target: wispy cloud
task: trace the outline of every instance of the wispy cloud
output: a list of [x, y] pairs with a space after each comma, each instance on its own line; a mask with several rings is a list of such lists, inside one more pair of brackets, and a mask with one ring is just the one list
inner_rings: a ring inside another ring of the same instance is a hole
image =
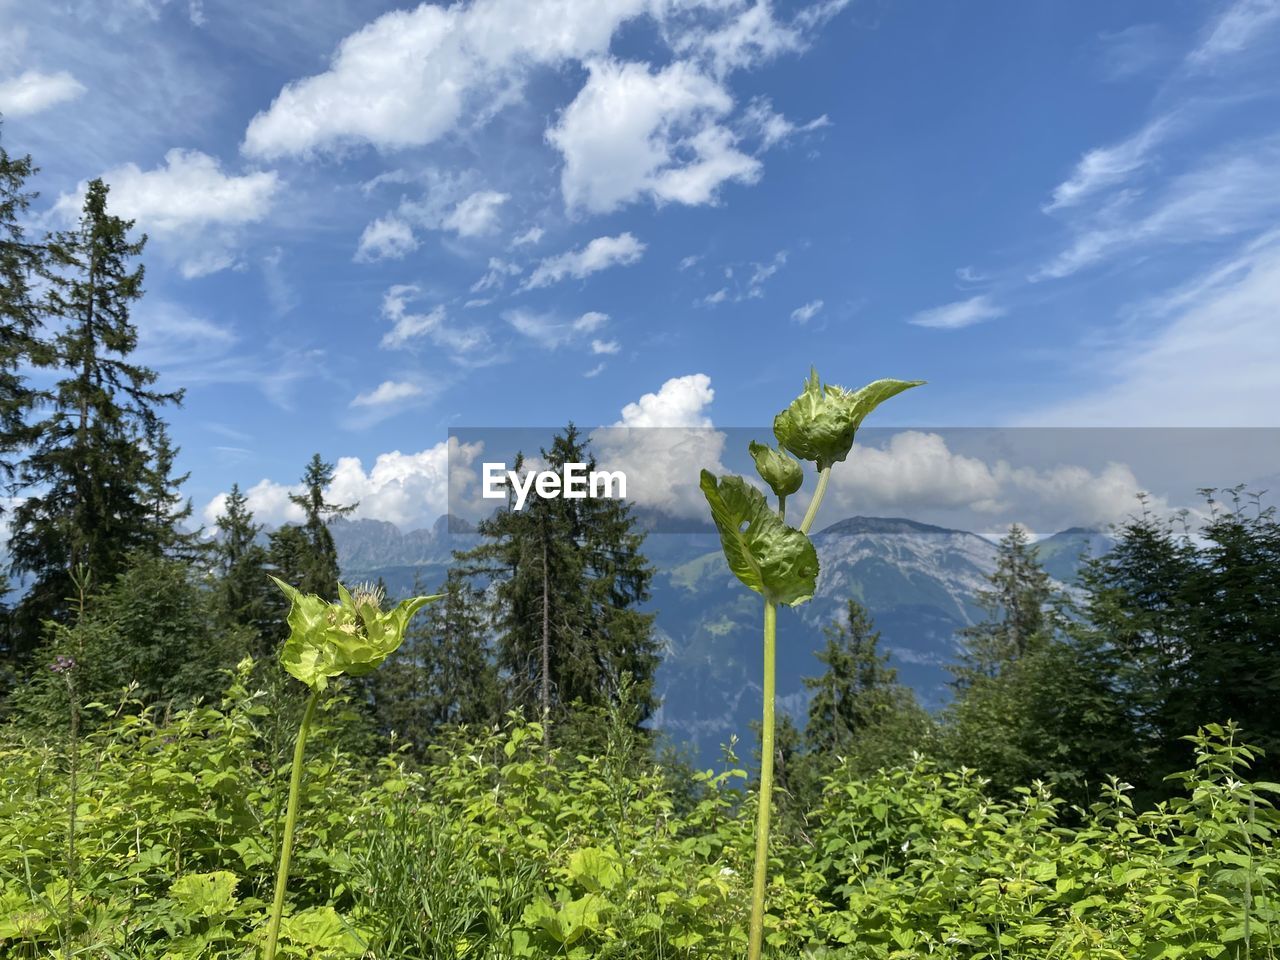
[[1195, 66], [1208, 66], [1240, 52], [1253, 42], [1258, 36], [1280, 24], [1280, 0], [1234, 0], [1215, 21], [1210, 24], [1201, 43], [1188, 56], [1188, 62]]
[[[608, 315], [597, 311], [587, 312], [572, 320], [562, 320], [551, 314], [541, 314], [520, 308], [504, 311], [502, 316], [515, 331], [546, 349], [553, 350], [563, 346], [583, 341], [591, 334], [601, 329], [609, 320]], [[597, 353], [610, 351], [592, 350]], [[592, 344], [602, 342], [596, 339]]]
[[791, 320], [802, 325], [807, 323], [811, 320], [822, 310], [824, 303], [822, 299], [816, 299], [805, 304], [797, 308], [791, 312]]
[[988, 295], [980, 295], [972, 298], [921, 311], [912, 316], [908, 322], [920, 326], [939, 329], [959, 329], [1005, 315], [1007, 310], [993, 302]]
[[386, 380], [373, 390], [358, 394], [351, 402], [351, 407], [380, 407], [399, 403], [407, 399], [421, 396], [424, 392], [421, 387], [411, 382]]
[[75, 99], [84, 94], [87, 88], [66, 71], [59, 71], [55, 73], [43, 73], [33, 70], [28, 70], [17, 76], [0, 82], [0, 114], [14, 118], [30, 116]]
[[1051, 201], [1043, 208], [1048, 212], [1077, 205], [1105, 188], [1112, 187], [1123, 182], [1146, 165], [1154, 148], [1164, 141], [1174, 126], [1174, 117], [1167, 115], [1154, 120], [1128, 139], [1114, 145], [1092, 149], [1081, 158], [1071, 176], [1054, 189]]

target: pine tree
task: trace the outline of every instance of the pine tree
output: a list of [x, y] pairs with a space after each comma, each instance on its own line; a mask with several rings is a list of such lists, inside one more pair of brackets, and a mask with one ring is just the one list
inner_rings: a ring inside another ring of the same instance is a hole
[[156, 515], [148, 495], [157, 488], [156, 467], [147, 443], [162, 432], [158, 407], [181, 401], [182, 393], [152, 390], [158, 374], [126, 360], [137, 344], [137, 332], [130, 320], [130, 305], [142, 295], [143, 267], [131, 267], [147, 238], [130, 239], [133, 223], [107, 213], [108, 186], [96, 179], [88, 187], [78, 228], [52, 236], [43, 275], [47, 289], [40, 306], [42, 313], [63, 325], [53, 342], [54, 359], [65, 375], [54, 388], [50, 414], [34, 426], [37, 440], [20, 470], [20, 484], [34, 492], [14, 512], [11, 551], [14, 570], [35, 574], [35, 583], [20, 607], [21, 642], [29, 650], [37, 640], [41, 619], [61, 616], [71, 590], [70, 571], [82, 564], [92, 571], [95, 583], [109, 584], [124, 567], [129, 553], [172, 541], [171, 518]]
[[224, 504], [223, 513], [215, 520], [219, 531], [216, 549], [217, 586], [215, 590], [220, 619], [227, 624], [248, 628], [253, 638], [253, 654], [260, 657], [269, 653], [279, 629], [277, 591], [267, 576], [268, 552], [256, 541], [262, 526], [255, 524], [245, 496], [237, 484], [233, 484]]
[[335, 599], [340, 575], [337, 550], [328, 523], [331, 519], [351, 513], [359, 504], [341, 505], [325, 501], [324, 490], [333, 480], [333, 465], [324, 461], [317, 452], [306, 467], [302, 479], [304, 490], [301, 494], [290, 494], [290, 500], [304, 510], [303, 524], [284, 526], [270, 535], [270, 558], [277, 571], [276, 575], [304, 593]]
[[[533, 493], [522, 511], [507, 509], [480, 523], [479, 530], [486, 542], [459, 557], [469, 574], [496, 580], [498, 655], [508, 704], [535, 718], [562, 716], [573, 704], [600, 708], [617, 700], [624, 676], [630, 676], [638, 723], [650, 715], [655, 707], [653, 676], [658, 660], [652, 632], [653, 615], [635, 609], [647, 599], [653, 571], [639, 550], [643, 541], [627, 503], [607, 498], [542, 498]], [[541, 455], [547, 469], [560, 471], [565, 463], [584, 463], [590, 472], [596, 465], [577, 429], [571, 423]]]

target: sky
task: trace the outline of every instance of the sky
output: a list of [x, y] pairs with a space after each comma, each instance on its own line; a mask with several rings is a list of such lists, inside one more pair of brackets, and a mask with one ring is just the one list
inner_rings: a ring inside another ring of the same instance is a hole
[[[445, 509], [449, 430], [558, 425], [766, 429], [815, 363], [823, 379], [853, 387], [880, 377], [929, 380], [873, 414], [875, 427], [912, 427], [865, 457], [884, 489], [989, 502], [1016, 488], [1047, 502], [1083, 487], [1110, 491], [1083, 521], [1107, 520], [1160, 480], [1129, 463], [1045, 462], [1032, 477], [950, 448], [941, 427], [1280, 427], [1280, 0], [1087, 0], [1058, 4], [938, 0], [481, 0], [412, 6], [369, 0], [300, 0], [287, 4], [197, 0], [0, 0], [0, 144], [38, 163], [33, 229], [62, 229], [74, 223], [86, 180], [100, 175], [111, 185], [110, 208], [147, 233], [145, 297], [135, 307], [140, 360], [187, 394], [169, 417], [197, 517], [211, 522], [232, 482], [246, 489], [261, 521], [293, 518], [287, 495], [314, 451], [338, 468], [331, 497], [408, 528], [429, 524]], [[846, 513], [874, 507], [851, 494], [834, 500]]]

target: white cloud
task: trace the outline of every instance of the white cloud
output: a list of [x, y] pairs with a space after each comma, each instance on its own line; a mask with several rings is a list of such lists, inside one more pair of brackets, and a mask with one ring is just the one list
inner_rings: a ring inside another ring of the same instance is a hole
[[1078, 163], [1070, 178], [1058, 185], [1053, 192], [1052, 199], [1044, 208], [1048, 212], [1075, 205], [1103, 189], [1121, 183], [1148, 163], [1151, 151], [1167, 137], [1173, 124], [1171, 116], [1163, 116], [1149, 123], [1137, 133], [1123, 142], [1106, 147], [1095, 148], [1084, 155]]
[[[131, 162], [101, 175], [109, 186], [111, 211], [122, 218], [138, 220], [139, 228], [158, 238], [181, 262], [184, 275], [193, 278], [234, 265], [240, 228], [264, 219], [281, 184], [276, 172], [258, 171], [238, 176], [225, 174], [215, 158], [196, 150], [170, 149], [162, 166], [145, 171]], [[82, 182], [74, 193], [61, 195], [52, 210], [54, 216], [71, 223], [79, 217], [87, 184]]]
[[747, 285], [747, 298], [758, 298], [763, 296], [763, 285], [776, 274], [787, 261], [788, 253], [785, 249], [776, 254], [772, 261], [763, 264], [759, 263], [753, 264], [753, 270]]
[[604, 213], [646, 196], [658, 203], [677, 202], [692, 205], [715, 203], [719, 187], [728, 181], [753, 182], [760, 176], [761, 162], [737, 149], [733, 133], [717, 121], [731, 111], [734, 101], [722, 85], [688, 62], [678, 61], [654, 73], [645, 64], [593, 59], [588, 65], [589, 76], [586, 84], [547, 133], [547, 139], [565, 157], [560, 186], [568, 209]]
[[1005, 315], [1008, 310], [997, 305], [986, 295], [980, 295], [968, 299], [921, 311], [912, 316], [908, 322], [920, 326], [941, 329], [960, 329], [990, 319]]
[[351, 407], [362, 407], [383, 406], [423, 395], [422, 387], [409, 382], [399, 382], [389, 380], [382, 382], [375, 390], [359, 394], [351, 402]]
[[601, 362], [583, 374], [584, 378], [594, 378], [604, 371], [607, 363]]
[[1216, 240], [1269, 226], [1280, 213], [1280, 138], [1239, 144], [1171, 180], [1152, 201], [1126, 194], [1080, 226], [1071, 244], [1031, 275], [1032, 281], [1063, 278], [1100, 261], [1137, 248]]
[[614, 340], [605, 341], [598, 339], [591, 340], [591, 350], [593, 354], [600, 355], [613, 355], [620, 352], [621, 347], [618, 341]]
[[[1142, 487], [1131, 469], [1122, 463], [1110, 462], [1094, 470], [1066, 463], [1043, 469], [1014, 466], [1002, 458], [991, 462], [951, 450], [942, 435], [917, 431], [894, 433], [882, 447], [856, 444], [842, 470], [834, 471], [823, 513], [830, 518], [858, 513], [864, 515], [909, 515], [944, 512], [965, 517], [961, 522], [971, 527], [1000, 520], [1035, 523], [1041, 529], [1055, 530], [1074, 525], [1101, 527], [1131, 515]], [[1165, 501], [1155, 497], [1152, 505], [1163, 509]], [[1008, 442], [1016, 445], [1017, 437], [1011, 434]]]
[[546, 233], [542, 227], [536, 225], [529, 228], [529, 229], [512, 239], [511, 244], [512, 248], [530, 245], [536, 245]]
[[541, 261], [524, 285], [524, 289], [535, 289], [556, 283], [568, 277], [579, 279], [613, 266], [625, 266], [637, 263], [647, 246], [627, 231], [619, 235], [594, 238], [582, 250], [570, 251]]
[[683, 258], [678, 265], [678, 270], [682, 272], [693, 267], [702, 259], [702, 255], [690, 255]]
[[1280, 0], [1234, 0], [1210, 26], [1204, 39], [1199, 46], [1188, 55], [1188, 61], [1195, 66], [1207, 66], [1244, 50], [1258, 35], [1280, 23]]
[[715, 73], [722, 76], [732, 70], [757, 65], [784, 53], [803, 49], [804, 41], [801, 31], [790, 25], [782, 24], [774, 18], [770, 0], [757, 0], [723, 26], [709, 31], [697, 30], [688, 32], [676, 44], [676, 49], [682, 53], [698, 55], [709, 60]]
[[473, 193], [458, 203], [454, 209], [443, 221], [443, 226], [456, 232], [459, 236], [469, 238], [489, 234], [497, 230], [499, 209], [509, 199], [509, 195], [490, 190]]
[[709, 375], [699, 373], [667, 380], [657, 392], [644, 394], [637, 402], [627, 404], [621, 411], [621, 419], [612, 426], [628, 428], [705, 428], [713, 425], [705, 410], [715, 398]]
[[326, 72], [286, 85], [269, 108], [253, 118], [246, 132], [243, 148], [249, 155], [269, 158], [310, 153], [351, 144], [370, 144], [385, 151], [430, 143], [455, 128], [470, 111], [478, 112], [486, 100], [521, 82], [529, 69], [605, 53], [618, 26], [650, 9], [650, 0], [475, 0], [446, 7], [424, 2], [412, 10], [388, 12], [342, 40]]
[[601, 328], [609, 319], [607, 315], [599, 312], [588, 312], [571, 321], [562, 321], [551, 315], [534, 313], [525, 309], [518, 308], [504, 312], [502, 316], [518, 333], [534, 341], [545, 349], [555, 349], [578, 341]]
[[700, 373], [669, 379], [655, 392], [644, 394], [638, 401], [626, 405], [614, 425], [591, 433], [591, 445], [601, 469], [622, 470], [628, 478], [628, 498], [638, 506], [658, 509], [677, 517], [705, 519], [706, 504], [698, 485], [699, 470], [706, 468], [718, 473], [727, 472], [721, 462], [726, 438], [724, 433], [715, 429], [707, 410], [715, 397], [709, 376]]
[[370, 262], [387, 259], [400, 259], [419, 247], [410, 225], [392, 214], [374, 220], [367, 225], [360, 238], [357, 251], [354, 258], [357, 262]]
[[797, 134], [810, 132], [830, 125], [830, 119], [824, 114], [803, 124], [797, 124], [774, 110], [769, 98], [761, 96], [753, 99], [744, 112], [744, 121], [747, 128], [760, 138], [762, 149], [769, 149], [788, 140]]
[[[370, 469], [365, 470], [359, 457], [340, 457], [335, 464], [333, 481], [325, 492], [326, 500], [344, 504], [359, 503], [352, 517], [389, 521], [406, 530], [427, 527], [448, 511], [449, 475], [467, 476], [482, 451], [481, 444], [462, 444], [452, 438], [416, 453], [389, 452], [379, 455]], [[265, 479], [244, 492], [256, 521], [273, 525], [304, 520], [301, 508], [289, 501], [288, 494], [301, 492], [301, 486], [281, 484]], [[210, 527], [225, 508], [226, 494], [218, 494], [204, 508], [201, 515]]]
[[489, 336], [481, 327], [455, 327], [447, 323], [446, 311], [443, 306], [437, 306], [425, 313], [414, 313], [409, 305], [422, 294], [417, 285], [394, 285], [383, 295], [382, 316], [392, 322], [392, 329], [382, 337], [381, 346], [385, 349], [399, 349], [413, 346], [416, 341], [425, 338], [453, 353], [455, 360], [463, 360], [489, 346]]
[[791, 316], [792, 321], [801, 324], [805, 324], [820, 312], [824, 305], [824, 301], [820, 299], [816, 299], [801, 306], [792, 311]]
[[1104, 352], [1091, 348], [1088, 366], [1100, 376], [1101, 384], [1081, 391], [1080, 396], [1026, 414], [1026, 423], [1058, 425], [1206, 426], [1280, 426], [1280, 334], [1276, 318], [1280, 295], [1280, 231], [1273, 231], [1246, 246], [1240, 253], [1184, 286], [1154, 299], [1138, 318], [1165, 322], [1162, 327], [1141, 330]]
[[471, 292], [477, 293], [489, 290], [496, 290], [501, 288], [508, 277], [512, 277], [521, 274], [522, 268], [518, 265], [495, 257], [489, 259], [487, 272], [469, 288]]
[[[159, 233], [173, 233], [187, 228], [211, 225], [236, 226], [259, 221], [265, 217], [280, 185], [276, 172], [260, 171], [237, 176], [224, 174], [216, 158], [195, 150], [175, 149], [167, 151], [163, 166], [145, 172], [132, 162], [104, 173], [103, 178], [111, 188], [111, 206], [117, 215], [138, 221], [147, 230]], [[78, 216], [87, 184], [82, 183], [74, 194], [61, 195], [54, 210], [70, 220]]]
[[79, 98], [87, 89], [66, 70], [50, 74], [28, 70], [17, 76], [0, 82], [0, 114], [14, 118], [34, 115], [54, 106]]

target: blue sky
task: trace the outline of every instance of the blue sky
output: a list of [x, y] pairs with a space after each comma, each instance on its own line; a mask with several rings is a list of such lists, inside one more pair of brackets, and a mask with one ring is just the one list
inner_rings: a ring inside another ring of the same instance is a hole
[[[4, 146], [39, 163], [37, 225], [65, 226], [87, 178], [105, 176], [116, 208], [149, 234], [139, 356], [188, 397], [170, 416], [197, 514], [212, 515], [233, 480], [250, 489], [262, 520], [287, 518], [287, 491], [314, 450], [340, 465], [335, 495], [409, 527], [430, 521], [443, 505], [445, 436], [451, 427], [549, 425], [766, 426], [815, 362], [825, 379], [853, 386], [885, 375], [931, 381], [876, 413], [880, 425], [1277, 426], [1280, 388], [1280, 0], [1167, 0], [1046, 4], [855, 0], [484, 0], [414, 7], [364, 0], [245, 4], [219, 0], [0, 0], [0, 106]], [[965, 467], [926, 433], [901, 446], [898, 471], [929, 468], [938, 484]], [[1149, 479], [1107, 475], [1119, 503]], [[1080, 485], [1057, 478], [1040, 495]]]

